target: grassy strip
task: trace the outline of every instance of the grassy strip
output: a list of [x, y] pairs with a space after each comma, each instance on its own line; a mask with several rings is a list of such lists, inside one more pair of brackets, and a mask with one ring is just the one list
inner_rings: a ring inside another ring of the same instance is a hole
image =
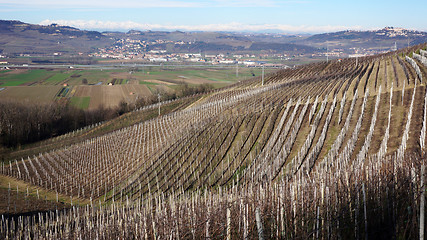
[[65, 80], [71, 76], [71, 74], [63, 73], [58, 73], [45, 80], [46, 82], [51, 83], [58, 83]]
[[139, 81], [140, 84], [153, 85], [159, 85], [159, 84], [151, 82], [143, 81]]
[[11, 71], [12, 70], [0, 70], [0, 74], [3, 74]]
[[71, 100], [71, 104], [76, 107], [82, 109], [88, 109], [89, 107], [90, 101], [90, 97], [72, 97]]
[[[10, 182], [11, 190], [16, 192], [16, 188], [18, 187], [20, 193], [26, 193], [28, 187], [28, 192], [30, 196], [37, 198], [37, 189], [40, 199], [41, 199], [53, 202], [56, 202], [56, 192], [50, 191], [44, 188], [42, 188], [14, 178], [2, 175], [0, 175], [0, 188], [8, 189]], [[71, 204], [71, 200], [70, 196], [63, 195], [58, 193], [58, 201], [67, 204]], [[73, 205], [84, 205], [90, 203], [87, 199], [81, 199], [73, 198]]]

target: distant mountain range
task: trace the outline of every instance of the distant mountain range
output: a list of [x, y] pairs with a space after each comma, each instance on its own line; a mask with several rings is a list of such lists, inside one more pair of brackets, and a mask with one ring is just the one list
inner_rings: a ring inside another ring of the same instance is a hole
[[427, 41], [427, 33], [399, 28], [388, 27], [375, 31], [345, 31], [313, 35], [293, 35], [258, 33], [228, 33], [220, 32], [144, 31], [133, 30], [126, 32], [103, 32], [80, 30], [76, 28], [54, 24], [46, 26], [25, 23], [17, 21], [0, 20], [0, 54], [10, 56], [25, 54], [47, 54], [59, 53], [65, 55], [84, 54], [93, 52], [100, 48], [107, 48], [113, 45], [120, 39], [128, 39], [153, 42], [146, 50], [167, 48], [167, 41], [177, 42], [182, 40], [183, 44], [176, 44], [168, 50], [178, 52], [258, 52], [262, 51], [271, 52], [309, 53], [324, 52], [328, 49], [340, 49], [344, 52], [353, 53], [358, 48], [379, 50], [384, 49], [402, 48], [408, 45], [413, 45]]

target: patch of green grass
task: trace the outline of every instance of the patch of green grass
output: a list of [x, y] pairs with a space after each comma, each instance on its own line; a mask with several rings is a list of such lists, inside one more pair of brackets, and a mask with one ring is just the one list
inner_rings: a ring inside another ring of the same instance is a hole
[[12, 74], [0, 77], [0, 81], [2, 84], [2, 86], [18, 86], [26, 83], [40, 81], [49, 77], [51, 75], [46, 70], [42, 69], [33, 69], [35, 70], [30, 70], [25, 73], [19, 74]]
[[18, 86], [28, 82], [29, 81], [23, 80], [14, 80], [12, 81], [8, 81], [1, 84], [3, 86]]
[[82, 109], [88, 109], [90, 102], [90, 97], [72, 97], [71, 100], [71, 104], [76, 107]]
[[147, 75], [160, 75], [164, 74], [163, 71], [147, 71]]
[[231, 82], [231, 81], [223, 79], [213, 78], [206, 78], [209, 80], [219, 82]]
[[336, 138], [340, 132], [340, 130], [339, 125], [335, 126], [330, 126], [329, 129], [328, 133], [329, 137], [327, 141], [326, 142], [325, 146], [327, 150], [326, 154], [328, 152], [331, 148], [336, 139]]
[[154, 92], [153, 88], [147, 85], [147, 87], [150, 91], [151, 93], [155, 93]]
[[58, 73], [45, 80], [46, 82], [51, 83], [58, 83], [65, 80], [71, 76], [71, 74], [67, 73]]
[[181, 88], [183, 86], [179, 85], [172, 85], [168, 86], [168, 87], [174, 90], [177, 90]]
[[128, 80], [124, 79], [118, 79], [115, 81], [115, 85], [121, 85], [129, 83], [128, 82]]
[[157, 85], [159, 84], [151, 82], [143, 81], [139, 81], [140, 84], [153, 85]]
[[[72, 73], [68, 82], [71, 85], [80, 85], [82, 84], [82, 80], [85, 79], [88, 81], [88, 84], [95, 84], [102, 81], [103, 82], [107, 81], [110, 78], [108, 72], [104, 70], [105, 71], [95, 70], [82, 70], [78, 71], [75, 71]], [[72, 76], [74, 75], [75, 77]]]

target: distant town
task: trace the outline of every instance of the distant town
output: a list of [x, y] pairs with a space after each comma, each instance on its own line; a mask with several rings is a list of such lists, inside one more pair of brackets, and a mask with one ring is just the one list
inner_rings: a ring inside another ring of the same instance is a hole
[[205, 63], [214, 65], [221, 64], [241, 64], [246, 66], [273, 65], [281, 65], [276, 63], [271, 63], [273, 59], [278, 60], [289, 60], [293, 57], [286, 54], [268, 54], [264, 53], [256, 54], [211, 53], [177, 53], [171, 52], [166, 49], [156, 48], [149, 51], [149, 46], [158, 45], [189, 45], [194, 44], [194, 42], [174, 41], [157, 40], [150, 42], [141, 40], [125, 39], [118, 39], [112, 47], [103, 48], [99, 48], [97, 52], [89, 54], [90, 57], [107, 59], [130, 60], [134, 60], [155, 63], [176, 62]]
[[238, 64], [250, 67], [263, 65], [270, 66], [281, 66], [283, 61], [290, 61], [301, 58], [324, 59], [328, 58], [332, 59], [336, 59], [348, 57], [358, 57], [367, 56], [390, 51], [395, 49], [389, 48], [380, 51], [376, 49], [350, 48], [351, 52], [342, 48], [333, 48], [326, 51], [320, 51], [313, 53], [302, 54], [282, 53], [202, 53], [177, 53], [171, 52], [166, 49], [156, 48], [150, 50], [150, 46], [157, 45], [190, 45], [195, 43], [193, 42], [156, 40], [150, 42], [148, 41], [128, 39], [118, 39], [111, 47], [100, 48], [95, 52], [88, 55], [91, 57], [104, 59], [127, 60], [141, 61], [155, 63], [164, 63], [168, 62], [173, 63], [187, 62], [194, 63], [202, 63], [215, 65], [220, 64]]
[[[148, 41], [129, 38], [117, 39], [110, 47], [100, 48], [88, 55], [95, 58], [125, 60], [135, 60], [155, 63], [174, 62], [185, 62], [214, 64], [240, 64], [248, 66], [255, 66], [267, 64], [279, 65], [285, 61], [293, 61], [300, 58], [321, 59], [325, 59], [329, 58], [333, 59], [369, 56], [390, 51], [394, 51], [398, 49], [398, 44], [392, 41], [387, 45], [376, 47], [372, 47], [372, 45], [352, 47], [344, 46], [339, 41], [333, 40], [328, 41], [330, 46], [328, 48], [328, 43], [322, 47], [318, 46], [318, 50], [313, 52], [300, 53], [293, 51], [277, 51], [272, 50], [268, 51], [233, 51], [215, 52], [211, 51], [207, 52], [200, 51], [199, 53], [189, 52], [177, 52], [172, 50], [177, 46], [190, 46], [196, 44], [196, 41], [175, 41], [160, 39]], [[387, 39], [394, 38], [399, 39], [399, 48], [405, 47], [401, 40], [407, 38], [409, 32], [412, 37], [421, 37], [426, 33], [420, 33], [400, 28], [387, 27], [379, 31], [373, 32], [374, 37]], [[339, 33], [343, 35], [361, 34], [363, 32], [351, 30]]]

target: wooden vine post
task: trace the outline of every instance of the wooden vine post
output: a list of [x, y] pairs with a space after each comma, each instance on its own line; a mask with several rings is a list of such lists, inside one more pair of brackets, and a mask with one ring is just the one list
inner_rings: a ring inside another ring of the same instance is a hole
[[[364, 205], [364, 217], [365, 233], [365, 239], [368, 240], [368, 228], [367, 215], [366, 198], [365, 184], [363, 182], [362, 184], [363, 201]], [[357, 222], [357, 219], [356, 220]]]
[[424, 163], [421, 167], [421, 185], [420, 183], [421, 190], [420, 209], [420, 231], [420, 240], [424, 240], [424, 229], [425, 221], [424, 217], [425, 213], [425, 188], [424, 184], [425, 180], [425, 166]]
[[262, 222], [260, 214], [260, 210], [258, 206], [256, 209], [255, 215], [256, 213], [256, 221], [257, 225], [258, 235], [259, 240], [264, 240], [263, 233], [263, 229]]
[[230, 208], [227, 208], [226, 213], [227, 221], [226, 219], [227, 223], [227, 240], [231, 240], [231, 213]]

